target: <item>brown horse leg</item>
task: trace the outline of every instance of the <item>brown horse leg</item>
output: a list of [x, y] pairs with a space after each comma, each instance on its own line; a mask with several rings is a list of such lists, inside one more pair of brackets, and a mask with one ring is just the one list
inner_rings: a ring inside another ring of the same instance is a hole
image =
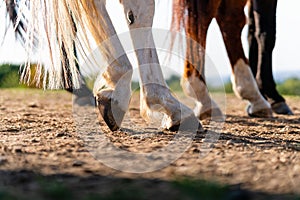
[[[205, 54], [207, 31], [210, 23], [213, 18], [214, 12], [218, 5], [216, 4], [210, 4], [209, 2], [199, 1], [198, 4], [198, 8], [192, 5], [189, 12], [188, 17], [186, 29], [188, 36], [187, 41], [186, 60], [184, 66], [184, 71], [181, 83], [183, 90], [187, 96], [191, 97], [195, 100], [196, 106], [194, 110], [195, 115], [200, 119], [212, 118], [214, 120], [221, 118], [223, 119], [222, 111], [218, 108], [217, 104], [211, 99], [206, 85], [204, 71], [205, 58]], [[210, 13], [206, 12], [208, 10], [212, 11]]]
[[229, 58], [232, 68], [233, 73], [232, 78], [233, 88], [236, 95], [241, 98], [249, 101], [250, 105], [248, 108], [248, 113], [250, 116], [263, 117], [272, 117], [272, 112], [269, 104], [263, 97], [260, 93], [257, 85], [255, 80], [253, 76], [247, 60], [244, 54], [241, 41], [241, 31], [245, 24], [245, 17], [243, 12], [246, 1], [222, 1], [216, 18], [222, 33], [222, 34]]

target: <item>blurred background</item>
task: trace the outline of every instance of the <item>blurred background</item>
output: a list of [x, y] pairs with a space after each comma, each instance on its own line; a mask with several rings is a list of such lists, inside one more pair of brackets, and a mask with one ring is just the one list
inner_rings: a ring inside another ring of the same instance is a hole
[[[299, 15], [300, 4], [300, 0], [286, 0], [278, 2], [277, 13], [277, 36], [276, 45], [273, 54], [273, 72], [275, 79], [278, 84], [279, 90], [284, 94], [288, 93], [299, 94], [297, 88], [299, 86], [300, 70], [299, 48], [300, 46], [300, 13]], [[3, 39], [8, 21], [5, 17], [5, 6], [3, 2], [0, 8], [0, 39], [1, 44], [0, 49], [0, 65], [4, 65], [0, 69], [0, 87], [14, 87], [19, 86], [18, 77], [18, 65], [22, 64], [25, 60], [26, 54], [23, 47], [16, 41], [12, 26], [7, 30], [5, 38]], [[207, 46], [207, 65], [213, 65], [219, 77], [225, 84], [229, 84], [231, 69], [220, 31], [214, 19], [208, 31]], [[154, 29], [169, 30], [171, 18], [171, 0], [156, 0], [156, 13], [154, 21]], [[116, 26], [117, 32], [121, 34], [128, 30], [125, 20], [120, 18], [119, 14], [123, 12], [122, 7], [118, 4], [119, 0], [111, 0], [107, 2], [107, 7], [113, 22]], [[182, 69], [182, 60], [174, 61], [178, 67], [175, 71], [169, 70], [165, 70], [166, 79], [170, 80], [177, 81]], [[242, 34], [242, 39], [245, 52], [248, 56], [247, 29], [246, 25]], [[288, 92], [282, 85], [288, 85], [295, 88]], [[129, 55], [130, 59], [134, 64], [135, 60], [133, 55]], [[245, 14], [247, 14], [247, 8], [245, 8]], [[14, 66], [8, 68], [9, 64]]]

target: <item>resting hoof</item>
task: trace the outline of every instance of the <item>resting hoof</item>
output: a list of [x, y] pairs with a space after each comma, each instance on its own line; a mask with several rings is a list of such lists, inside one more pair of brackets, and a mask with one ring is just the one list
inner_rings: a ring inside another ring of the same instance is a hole
[[82, 85], [80, 89], [67, 89], [67, 91], [71, 92], [74, 96], [74, 101], [73, 101], [76, 105], [81, 106], [95, 106], [94, 97], [93, 93], [91, 91], [86, 85]]
[[201, 124], [197, 118], [193, 115], [190, 116], [184, 119], [178, 123], [173, 125], [170, 127], [165, 130], [168, 130], [174, 132], [182, 131], [193, 132], [203, 131], [203, 128]]
[[119, 129], [123, 119], [126, 112], [121, 109], [118, 105], [117, 102], [110, 98], [104, 96], [100, 94], [98, 94], [96, 100], [99, 111], [103, 119], [111, 131], [116, 131]]
[[224, 121], [225, 119], [225, 117], [222, 112], [219, 108], [215, 108], [211, 109], [201, 113], [201, 115], [197, 117], [201, 120], [205, 120], [220, 121]]
[[253, 112], [252, 110], [252, 106], [250, 104], [247, 108], [247, 110], [248, 116], [253, 117], [266, 118], [270, 118], [274, 115], [272, 115], [272, 110], [267, 108], [261, 109]]
[[95, 104], [93, 96], [80, 97], [76, 96], [74, 99], [74, 103], [79, 106], [95, 106]]
[[279, 102], [275, 103], [271, 105], [273, 112], [277, 114], [288, 115], [293, 115], [293, 113], [289, 107], [285, 102]]

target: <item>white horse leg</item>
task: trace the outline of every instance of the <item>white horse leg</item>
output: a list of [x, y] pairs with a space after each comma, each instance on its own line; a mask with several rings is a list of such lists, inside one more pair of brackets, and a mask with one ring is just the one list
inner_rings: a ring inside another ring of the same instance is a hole
[[216, 121], [220, 120], [224, 120], [224, 116], [222, 112], [214, 100], [210, 97], [209, 92], [206, 85], [203, 80], [202, 81], [198, 74], [198, 76], [194, 74], [188, 77], [184, 76], [182, 77], [181, 81], [181, 85], [184, 92], [187, 96], [192, 98], [195, 102], [195, 106], [194, 111], [195, 116], [201, 120], [207, 119], [211, 119]]
[[113, 131], [117, 130], [120, 126], [125, 114], [128, 109], [131, 93], [132, 66], [125, 53], [120, 41], [116, 36], [116, 32], [111, 21], [106, 9], [105, 5], [105, 1], [96, 1], [97, 8], [105, 18], [108, 35], [113, 36], [111, 40], [104, 42], [105, 47], [108, 55], [103, 55], [108, 58], [109, 65], [105, 72], [102, 75], [102, 79], [105, 83], [99, 88], [95, 95], [96, 96], [97, 106], [104, 120], [110, 129]]
[[231, 79], [233, 87], [233, 89], [235, 93], [239, 98], [248, 100], [250, 102], [250, 106], [249, 106], [247, 111], [250, 116], [259, 116], [268, 117], [272, 116], [271, 108], [270, 104], [266, 101], [260, 93], [258, 87], [250, 69], [250, 67], [245, 63], [243, 59], [239, 59], [241, 60], [238, 60], [233, 69], [234, 70], [234, 74], [232, 74]]
[[131, 31], [131, 35], [135, 49], [139, 65], [140, 78], [141, 82], [141, 114], [143, 118], [149, 121], [151, 118], [153, 111], [163, 112], [165, 117], [162, 123], [163, 127], [170, 130], [176, 131], [179, 129], [180, 125], [188, 121], [197, 125], [197, 128], [202, 126], [200, 124], [194, 115], [191, 109], [181, 103], [175, 98], [172, 95], [165, 82], [160, 66], [154, 42], [151, 28], [153, 21], [155, 6], [154, 0], [121, 0], [124, 7], [124, 11], [129, 21], [129, 28]]

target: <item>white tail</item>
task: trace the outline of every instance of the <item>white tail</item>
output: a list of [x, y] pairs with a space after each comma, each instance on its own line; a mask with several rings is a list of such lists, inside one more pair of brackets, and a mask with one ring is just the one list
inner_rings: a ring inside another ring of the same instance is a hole
[[[17, 22], [21, 20], [25, 15], [26, 21], [25, 46], [29, 58], [22, 70], [22, 78], [25, 82], [29, 80], [31, 71], [30, 68], [30, 58], [34, 53], [38, 53], [40, 60], [45, 60], [45, 56], [49, 62], [47, 68], [40, 63], [37, 67], [35, 78], [37, 82], [43, 81], [44, 87], [53, 89], [62, 87], [63, 83], [68, 83], [67, 79], [71, 78], [72, 86], [76, 88], [80, 87], [80, 75], [76, 65], [78, 61], [74, 53], [76, 47], [82, 55], [86, 55], [90, 49], [88, 33], [91, 33], [94, 39], [98, 44], [105, 40], [108, 35], [106, 31], [106, 24], [101, 14], [97, 9], [94, 0], [36, 0], [32, 1], [26, 0], [19, 0], [18, 17]], [[107, 55], [106, 49], [102, 49], [103, 53]], [[104, 6], [105, 1], [100, 0]], [[67, 72], [72, 75], [67, 77]], [[77, 33], [77, 28], [81, 30]], [[44, 77], [42, 81], [40, 77]], [[96, 4], [99, 8], [99, 3]]]

